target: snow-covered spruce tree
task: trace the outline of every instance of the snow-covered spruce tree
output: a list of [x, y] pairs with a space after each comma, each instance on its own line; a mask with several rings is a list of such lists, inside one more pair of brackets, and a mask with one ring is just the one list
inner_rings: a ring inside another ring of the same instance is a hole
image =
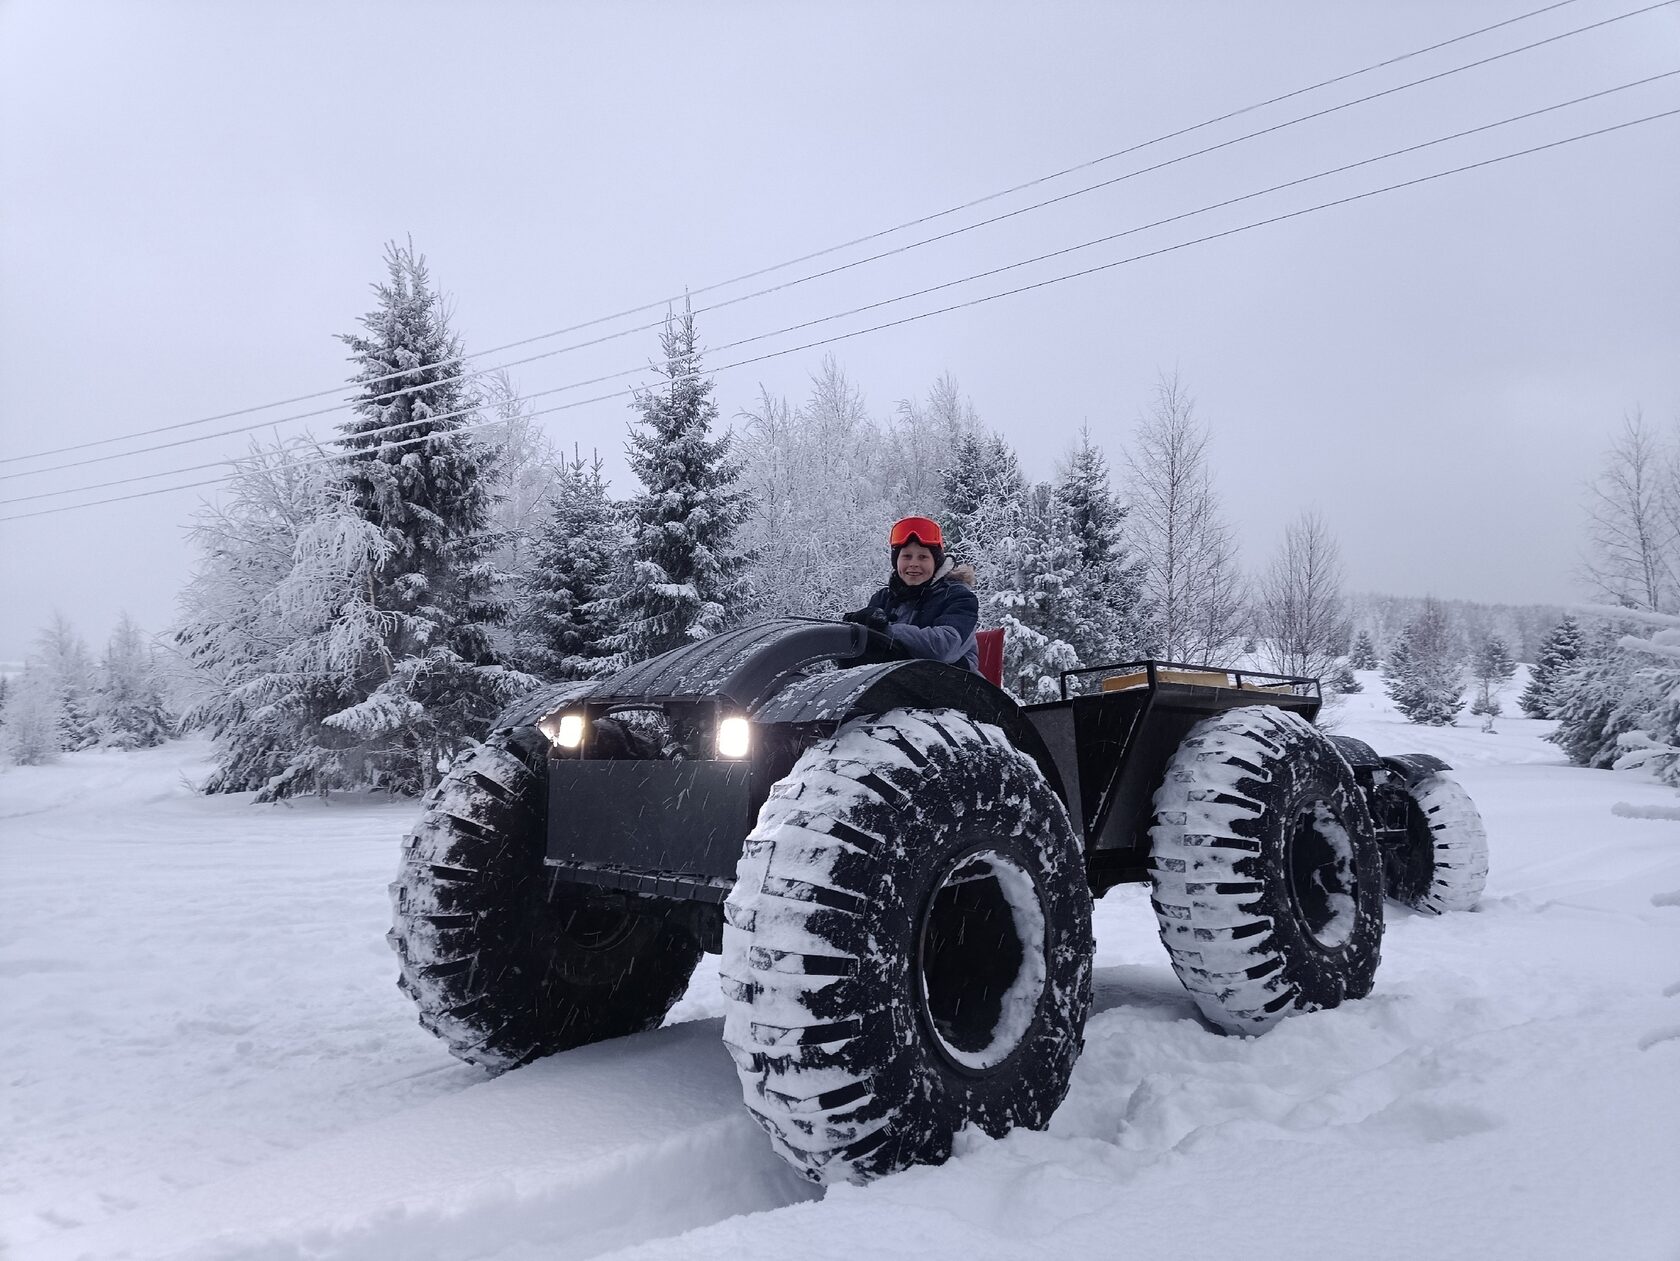
[[1000, 434], [971, 430], [959, 436], [940, 473], [945, 517], [940, 522], [947, 541], [946, 552], [954, 559], [974, 564], [984, 578], [988, 553], [998, 547], [1015, 530], [1015, 516], [1028, 490], [1016, 451]]
[[95, 700], [96, 719], [102, 745], [123, 749], [151, 748], [164, 742], [173, 736], [176, 724], [164, 705], [155, 652], [127, 613], [123, 613], [108, 642], [101, 665], [99, 685]]
[[9, 760], [18, 765], [41, 765], [55, 760], [63, 750], [64, 725], [61, 692], [53, 673], [38, 660], [29, 660], [21, 674], [12, 679], [7, 690], [4, 712], [0, 716], [0, 746]]
[[1341, 695], [1359, 694], [1363, 689], [1350, 663], [1344, 660], [1336, 665], [1331, 673], [1328, 683], [1331, 692]]
[[1156, 650], [1171, 661], [1217, 661], [1241, 643], [1245, 634], [1244, 583], [1237, 566], [1236, 541], [1220, 510], [1207, 461], [1208, 434], [1195, 415], [1193, 401], [1176, 376], [1161, 377], [1151, 411], [1140, 421], [1128, 459], [1129, 527], [1146, 564], [1144, 595], [1154, 619], [1152, 638]]
[[1078, 441], [1060, 470], [1054, 493], [1058, 517], [1077, 550], [1076, 564], [1068, 586], [1067, 618], [1070, 645], [1082, 664], [1110, 663], [1142, 657], [1148, 649], [1149, 619], [1142, 592], [1145, 564], [1125, 543], [1124, 528], [1127, 511], [1112, 490], [1106, 456], [1091, 440], [1089, 427], [1082, 427]]
[[[1031, 487], [1015, 505], [1014, 526], [1007, 533], [996, 535], [987, 556], [987, 579], [980, 593], [980, 624], [1005, 629], [1003, 675], [1005, 686], [1025, 703], [1058, 698], [1060, 672], [1083, 664], [1071, 641], [1078, 625], [1075, 583], [1080, 567], [1079, 548], [1063, 508], [1048, 484]], [[1002, 515], [1002, 502], [987, 501], [973, 520]]]
[[51, 680], [59, 698], [60, 748], [67, 751], [77, 751], [98, 745], [100, 734], [94, 694], [97, 682], [93, 659], [85, 642], [61, 612], [56, 612], [36, 640], [36, 660]]
[[1561, 678], [1572, 670], [1582, 654], [1582, 634], [1580, 625], [1571, 615], [1565, 614], [1562, 620], [1551, 630], [1543, 641], [1527, 685], [1519, 698], [1519, 705], [1523, 712], [1534, 718], [1554, 718], [1557, 704], [1557, 689]]
[[523, 610], [518, 637], [521, 659], [532, 673], [549, 680], [579, 679], [600, 676], [611, 662], [610, 629], [605, 623], [600, 602], [610, 595], [615, 574], [622, 563], [623, 531], [602, 475], [602, 461], [597, 453], [587, 462], [575, 451], [573, 458], [562, 463], [548, 492], [549, 511], [531, 546], [532, 563], [520, 580]]
[[603, 612], [614, 628], [609, 644], [620, 661], [640, 660], [720, 631], [739, 615], [746, 593], [743, 556], [736, 550], [737, 534], [747, 512], [746, 495], [738, 488], [739, 468], [731, 457], [731, 436], [711, 437], [718, 418], [711, 380], [702, 375], [701, 353], [691, 308], [668, 316], [661, 335], [662, 360], [655, 368], [665, 380], [652, 389], [639, 391], [633, 403], [640, 415], [631, 432], [627, 460], [645, 489], [626, 504], [625, 515], [631, 560], [619, 591], [603, 602]]
[[338, 444], [350, 457], [338, 465], [338, 482], [352, 511], [382, 534], [386, 546], [361, 590], [334, 615], [334, 628], [315, 643], [337, 666], [349, 703], [321, 717], [322, 743], [336, 755], [331, 776], [299, 775], [292, 792], [364, 785], [413, 796], [432, 786], [454, 756], [479, 734], [500, 706], [537, 681], [502, 664], [493, 646], [493, 630], [508, 620], [501, 575], [491, 559], [500, 541], [491, 527], [490, 452], [463, 428], [474, 421], [479, 400], [458, 377], [462, 348], [440, 294], [433, 290], [424, 257], [394, 243], [387, 248], [387, 280], [376, 287], [377, 304], [361, 321], [363, 332], [340, 336], [350, 349], [361, 391], [352, 419], [341, 425]]
[[[1630, 618], [1642, 633], [1621, 636], [1617, 646], [1647, 663], [1635, 676], [1640, 689], [1649, 699], [1641, 725], [1617, 734], [1618, 755], [1612, 764], [1615, 769], [1650, 769], [1663, 781], [1680, 788], [1680, 615], [1641, 611]], [[1662, 817], [1680, 818], [1680, 811], [1665, 812]]]
[[1500, 694], [1502, 687], [1514, 674], [1515, 666], [1505, 641], [1498, 634], [1487, 634], [1476, 646], [1471, 659], [1471, 680], [1477, 692], [1471, 707], [1471, 713], [1491, 718], [1496, 717], [1501, 713]]
[[1355, 639], [1349, 654], [1348, 665], [1355, 670], [1374, 670], [1379, 668], [1380, 661], [1376, 647], [1369, 630], [1361, 630]]
[[1554, 678], [1552, 714], [1559, 726], [1545, 738], [1562, 748], [1574, 764], [1605, 768], [1615, 760], [1618, 737], [1631, 711], [1639, 705], [1625, 706], [1636, 668], [1632, 658], [1618, 645], [1619, 631], [1608, 622], [1583, 636], [1581, 653], [1571, 667]]
[[1434, 599], [1426, 599], [1420, 614], [1404, 628], [1394, 645], [1383, 671], [1385, 689], [1408, 720], [1423, 725], [1449, 726], [1463, 705], [1463, 680], [1458, 653], [1444, 606]]

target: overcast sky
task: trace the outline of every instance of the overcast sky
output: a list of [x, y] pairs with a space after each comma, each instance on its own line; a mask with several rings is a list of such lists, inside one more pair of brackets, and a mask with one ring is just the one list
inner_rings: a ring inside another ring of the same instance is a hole
[[[0, 2], [0, 460], [329, 388], [347, 375], [340, 334], [368, 308], [385, 241], [411, 235], [448, 294], [468, 350], [511, 342], [722, 280], [934, 212], [1538, 7], [1541, 0], [1480, 4], [345, 4], [81, 3]], [[1680, 122], [1672, 118], [1257, 229], [831, 347], [879, 417], [947, 371], [1043, 478], [1086, 421], [1117, 465], [1160, 371], [1178, 371], [1211, 429], [1219, 482], [1250, 567], [1265, 563], [1288, 518], [1317, 507], [1340, 539], [1351, 587], [1505, 601], [1573, 599], [1582, 485], [1628, 409], [1672, 425], [1680, 411]], [[698, 317], [705, 342], [721, 345], [1099, 237], [1439, 136], [1680, 67], [1680, 6], [1673, 5], [847, 272]], [[192, 559], [183, 529], [202, 490], [0, 524], [0, 659], [17, 659], [55, 606], [99, 646], [124, 607], [152, 632], [168, 626]], [[713, 356], [718, 365], [1192, 239], [1316, 203], [1679, 106], [1679, 76], [916, 300]], [[879, 243], [893, 246], [1641, 6], [1578, 0], [1539, 17], [1100, 165]], [[229, 436], [56, 473], [0, 479], [0, 500], [230, 457], [249, 439]], [[526, 394], [643, 364], [656, 343], [645, 333], [511, 370]], [[824, 351], [817, 348], [718, 374], [719, 405], [731, 417], [765, 387], [798, 402]], [[614, 400], [545, 417], [556, 442], [600, 448], [621, 494], [626, 405]], [[0, 516], [73, 501], [0, 503]], [[279, 427], [330, 434], [333, 417]], [[699, 307], [754, 285], [699, 295]], [[13, 475], [54, 460], [0, 464]]]

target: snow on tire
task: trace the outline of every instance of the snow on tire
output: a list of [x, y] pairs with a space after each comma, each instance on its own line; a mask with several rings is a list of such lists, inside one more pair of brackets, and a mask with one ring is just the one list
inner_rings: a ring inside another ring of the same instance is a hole
[[1281, 708], [1253, 704], [1205, 719], [1191, 729], [1170, 761], [1154, 802], [1155, 818], [1151, 828], [1153, 900], [1163, 941], [1179, 977], [1207, 1019], [1227, 1032], [1258, 1034], [1291, 1012], [1331, 1007], [1370, 992], [1381, 950], [1383, 880], [1381, 858], [1367, 806], [1351, 770], [1327, 739], [1307, 721]]
[[1091, 1001], [1091, 903], [1080, 846], [1062, 804], [1032, 760], [1009, 745], [1001, 731], [951, 711], [898, 711], [853, 721], [807, 750], [769, 795], [739, 862], [737, 885], [727, 902], [721, 968], [726, 1007], [725, 1040], [735, 1060], [746, 1104], [786, 1161], [813, 1182], [864, 1181], [905, 1167], [947, 1158], [955, 1131], [970, 1123], [995, 1136], [1016, 1127], [1043, 1128], [1065, 1095]]
[[1453, 778], [1438, 772], [1425, 776], [1406, 790], [1409, 801], [1406, 841], [1389, 854], [1386, 870], [1387, 895], [1408, 906], [1434, 914], [1475, 909], [1483, 892], [1489, 868], [1488, 842], [1483, 822], [1471, 798]]
[[551, 889], [543, 863], [547, 798], [543, 737], [532, 727], [497, 734], [458, 761], [425, 802], [422, 817], [405, 841], [399, 878], [390, 886], [395, 920], [387, 938], [402, 960], [399, 986], [415, 1000], [422, 1025], [445, 1041], [456, 1056], [499, 1072], [556, 1051], [656, 1026], [682, 993], [701, 953], [690, 933], [668, 921], [660, 904], [650, 902], [645, 913], [631, 912], [572, 885]]

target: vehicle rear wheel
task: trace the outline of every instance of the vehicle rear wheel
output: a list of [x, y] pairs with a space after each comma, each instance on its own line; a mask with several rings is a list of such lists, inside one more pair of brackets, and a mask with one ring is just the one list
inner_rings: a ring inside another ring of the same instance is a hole
[[1425, 776], [1405, 790], [1408, 799], [1406, 840], [1385, 852], [1385, 877], [1388, 896], [1403, 904], [1428, 913], [1473, 910], [1479, 902], [1489, 870], [1488, 840], [1481, 817], [1469, 795], [1453, 778], [1439, 772]]
[[772, 791], [743, 850], [736, 886], [727, 903], [721, 968], [726, 1005], [725, 1039], [737, 1064], [746, 1104], [786, 1161], [813, 1182], [863, 1181], [915, 1164], [948, 1158], [954, 1133], [968, 1123], [997, 1136], [1015, 1127], [1044, 1128], [1066, 1092], [1091, 1000], [1091, 904], [1082, 855], [1065, 810], [1033, 761], [1010, 746], [1001, 732], [952, 711], [898, 711], [853, 721], [807, 750]]
[[699, 959], [700, 946], [662, 904], [646, 900], [646, 910], [570, 884], [551, 888], [543, 862], [546, 828], [545, 740], [533, 727], [498, 733], [459, 761], [427, 799], [421, 819], [405, 841], [400, 876], [391, 886], [394, 922], [387, 939], [402, 960], [399, 986], [416, 1001], [422, 1025], [445, 1041], [456, 1056], [499, 1072], [560, 1050], [653, 1027], [680, 997]]
[[1178, 975], [1207, 1019], [1227, 1032], [1260, 1033], [1291, 1012], [1331, 1007], [1370, 992], [1379, 958], [1383, 922], [1381, 857], [1366, 803], [1350, 768], [1325, 737], [1296, 713], [1256, 704], [1207, 718], [1192, 728], [1170, 761], [1154, 801], [1155, 817], [1151, 828], [1153, 897], [1161, 935]]

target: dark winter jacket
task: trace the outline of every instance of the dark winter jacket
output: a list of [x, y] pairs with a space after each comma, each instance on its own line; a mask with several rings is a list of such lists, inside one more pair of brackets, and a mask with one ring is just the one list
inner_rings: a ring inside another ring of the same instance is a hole
[[978, 654], [975, 634], [978, 620], [978, 600], [972, 587], [974, 572], [968, 565], [956, 566], [948, 559], [932, 579], [917, 587], [908, 586], [895, 573], [887, 586], [873, 595], [868, 607], [885, 610], [890, 621], [887, 633], [903, 651], [914, 657], [961, 665], [976, 671]]

